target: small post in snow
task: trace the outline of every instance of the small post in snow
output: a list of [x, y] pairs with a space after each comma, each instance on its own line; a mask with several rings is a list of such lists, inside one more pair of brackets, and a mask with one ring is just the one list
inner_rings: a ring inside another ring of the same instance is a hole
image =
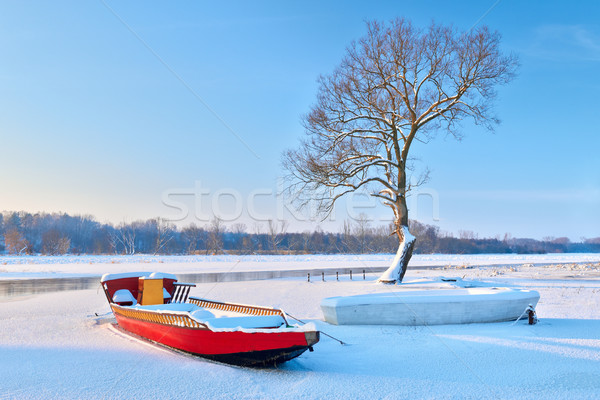
[[325, 282], [324, 276], [324, 272], [322, 272], [322, 281]]
[[350, 277], [350, 280], [352, 280], [352, 270], [350, 270], [350, 275], [349, 273]]
[[310, 273], [308, 273], [307, 276], [307, 282], [310, 282]]
[[537, 323], [538, 320], [537, 317], [535, 310], [532, 304], [529, 304], [529, 305], [527, 309], [528, 319], [528, 323], [529, 325], [533, 325]]

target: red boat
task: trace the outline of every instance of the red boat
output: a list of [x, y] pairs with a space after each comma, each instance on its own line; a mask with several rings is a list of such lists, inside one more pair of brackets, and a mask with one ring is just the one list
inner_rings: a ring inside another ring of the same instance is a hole
[[135, 273], [105, 274], [101, 279], [101, 284], [118, 324], [122, 329], [159, 344], [206, 358], [237, 365], [258, 366], [276, 365], [299, 356], [319, 341], [319, 332], [305, 326], [293, 326], [289, 324], [282, 310], [271, 308], [213, 301], [188, 296], [191, 288], [195, 284], [179, 283], [174, 275], [162, 273], [134, 272]]

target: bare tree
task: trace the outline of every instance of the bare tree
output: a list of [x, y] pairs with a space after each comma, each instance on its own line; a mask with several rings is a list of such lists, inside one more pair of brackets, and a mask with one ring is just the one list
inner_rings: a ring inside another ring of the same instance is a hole
[[4, 238], [5, 244], [8, 254], [18, 254], [27, 253], [29, 246], [29, 244], [20, 231], [15, 228], [12, 228], [6, 232], [5, 231]]
[[119, 238], [119, 234], [116, 228], [110, 227], [112, 228], [108, 230], [108, 240], [109, 246], [115, 254], [118, 254], [118, 247], [120, 242]]
[[208, 231], [208, 240], [207, 253], [210, 252], [213, 254], [216, 254], [222, 251], [223, 247], [223, 236], [225, 229], [223, 222], [220, 218], [215, 216], [211, 222]]
[[256, 250], [260, 252], [262, 249], [263, 251], [261, 240], [261, 236], [263, 235], [262, 230], [262, 224], [257, 221], [252, 224], [253, 233], [253, 237], [252, 250]]
[[241, 252], [244, 248], [244, 244], [250, 244], [246, 239], [247, 233], [247, 226], [243, 223], [236, 223], [231, 226], [231, 231], [234, 235], [235, 241], [234, 245], [236, 249]]
[[343, 247], [341, 251], [346, 252], [352, 253], [356, 252], [355, 239], [352, 233], [352, 227], [350, 221], [345, 220], [343, 224], [341, 233], [342, 237], [341, 243]]
[[241, 235], [246, 233], [247, 232], [247, 228], [245, 224], [243, 223], [236, 223], [232, 225], [231, 230], [233, 233]]
[[280, 221], [274, 221], [270, 219], [268, 222], [268, 232], [272, 250], [277, 254], [278, 246], [280, 245], [287, 230], [287, 225], [288, 227], [287, 221], [282, 220]]
[[206, 249], [208, 240], [208, 233], [205, 229], [198, 227], [193, 223], [188, 226], [182, 230], [182, 235], [184, 239], [186, 245], [185, 249], [188, 254], [198, 254], [201, 248]]
[[155, 255], [161, 252], [163, 249], [174, 237], [175, 226], [169, 223], [164, 219], [159, 217], [154, 220], [156, 227], [156, 240], [154, 254]]
[[353, 230], [354, 231], [354, 235], [358, 241], [358, 249], [360, 254], [364, 254], [368, 247], [368, 237], [371, 232], [370, 221], [367, 215], [361, 212], [356, 220], [356, 223]]
[[136, 251], [136, 240], [137, 230], [135, 224], [127, 224], [123, 221], [115, 230], [111, 232], [110, 237], [111, 246], [116, 254], [119, 244], [123, 247], [124, 254], [133, 255]]
[[136, 253], [136, 241], [137, 231], [136, 227], [133, 223], [131, 224], [122, 226], [120, 230], [121, 238], [123, 244], [125, 249], [126, 254], [133, 255]]
[[[399, 248], [390, 268], [378, 280], [387, 283], [402, 282], [416, 239], [409, 233], [406, 197], [412, 186], [406, 171], [412, 172], [409, 150], [415, 141], [428, 142], [436, 131], [444, 131], [460, 138], [459, 123], [467, 118], [490, 129], [498, 122], [491, 107], [496, 94], [495, 87], [513, 80], [518, 63], [515, 55], [504, 55], [500, 50], [500, 35], [483, 26], [469, 32], [459, 32], [454, 28], [433, 23], [426, 29], [415, 28], [408, 20], [396, 19], [387, 24], [368, 22], [366, 35], [350, 45], [341, 63], [332, 74], [320, 77], [317, 102], [303, 119], [306, 135], [299, 148], [283, 154], [283, 164], [289, 173], [287, 189], [291, 192], [309, 194], [309, 200], [300, 201], [305, 205], [314, 199], [321, 214], [327, 216], [338, 199], [350, 192], [364, 191], [379, 199], [390, 208], [394, 216], [394, 232], [399, 240]], [[425, 173], [415, 183], [422, 183], [427, 178]]]
[[470, 230], [459, 230], [458, 232], [458, 236], [460, 239], [467, 240], [477, 239], [477, 237], [478, 235], [474, 232]]
[[59, 230], [55, 229], [50, 229], [42, 234], [42, 248], [45, 254], [54, 255], [62, 255], [67, 254], [69, 250], [71, 245], [71, 240], [67, 237], [62, 234]]

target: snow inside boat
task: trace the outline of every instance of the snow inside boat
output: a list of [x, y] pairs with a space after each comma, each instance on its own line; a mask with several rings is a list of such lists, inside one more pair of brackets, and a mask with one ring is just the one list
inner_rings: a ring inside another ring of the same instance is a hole
[[540, 297], [538, 291], [506, 288], [481, 287], [475, 288], [428, 290], [407, 290], [351, 296], [324, 298], [320, 304], [326, 322], [338, 325], [431, 325], [481, 323], [517, 320], [531, 304], [534, 308]]
[[307, 350], [312, 351], [312, 346], [319, 341], [319, 332], [309, 328], [309, 325], [299, 326], [290, 326], [282, 310], [271, 308], [213, 301], [189, 296], [190, 289], [195, 284], [179, 283], [174, 275], [164, 273], [134, 272], [135, 273], [105, 274], [101, 279], [101, 283], [117, 323], [122, 329], [159, 344], [216, 361], [239, 365], [260, 366], [275, 365], [297, 357]]

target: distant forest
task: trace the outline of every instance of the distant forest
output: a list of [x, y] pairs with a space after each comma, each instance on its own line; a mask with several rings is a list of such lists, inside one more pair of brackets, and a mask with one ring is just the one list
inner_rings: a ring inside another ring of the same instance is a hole
[[[287, 223], [270, 221], [262, 225], [255, 224], [250, 233], [244, 224], [227, 225], [217, 218], [205, 226], [190, 225], [180, 228], [160, 218], [115, 225], [97, 222], [92, 216], [80, 215], [16, 212], [3, 212], [0, 216], [0, 254], [34, 254], [53, 255], [76, 254], [235, 254], [336, 254], [395, 253], [398, 245], [397, 237], [390, 235], [391, 228], [384, 226], [372, 227], [366, 218], [345, 223], [340, 232], [325, 232], [319, 229], [300, 233], [287, 232]], [[514, 238], [507, 234], [503, 237], [489, 238], [479, 238], [472, 232], [460, 230], [458, 237], [441, 232], [437, 227], [410, 220], [410, 230], [418, 239], [414, 252], [422, 254], [533, 253], [600, 252], [600, 238], [584, 239], [580, 242], [572, 242], [567, 238], [545, 238], [541, 240]]]

